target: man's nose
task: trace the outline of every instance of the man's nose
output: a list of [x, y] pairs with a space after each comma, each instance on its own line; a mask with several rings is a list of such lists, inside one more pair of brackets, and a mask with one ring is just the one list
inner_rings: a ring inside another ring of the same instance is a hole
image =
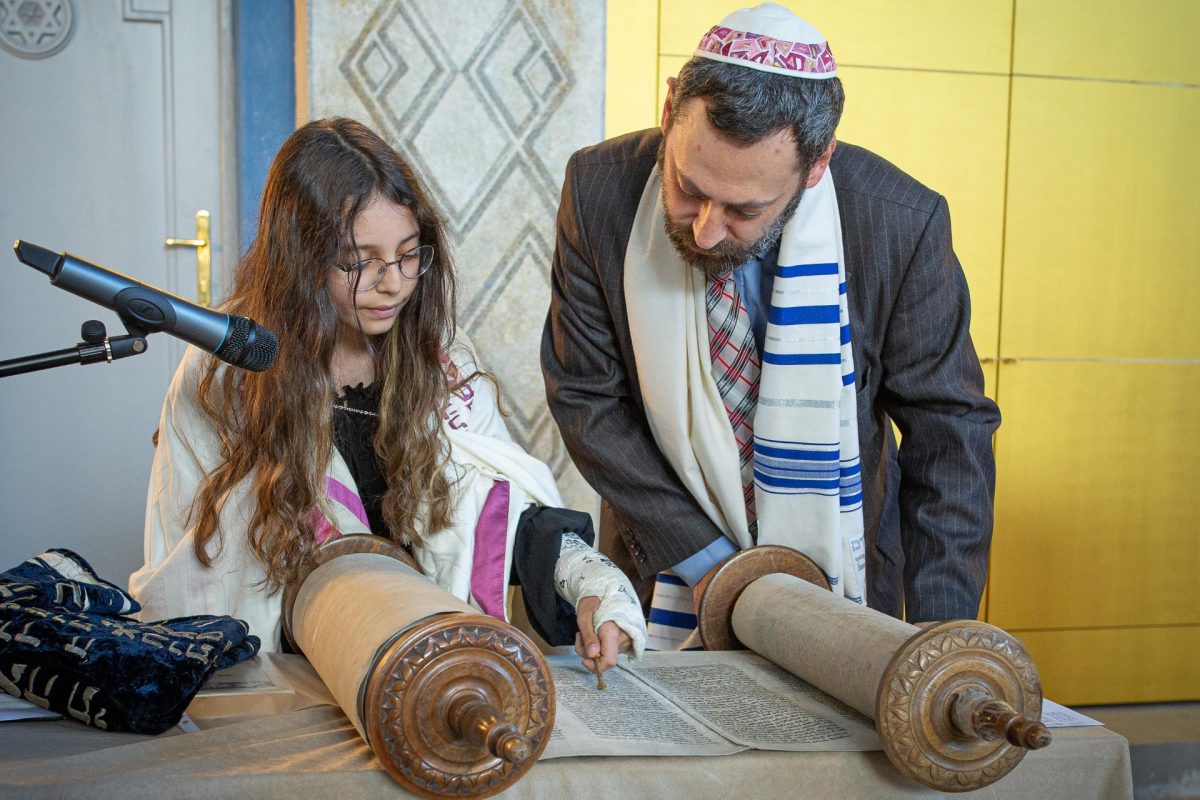
[[710, 249], [721, 243], [726, 237], [728, 232], [723, 211], [717, 208], [710, 200], [702, 205], [699, 213], [693, 221], [693, 234], [697, 247], [706, 250]]

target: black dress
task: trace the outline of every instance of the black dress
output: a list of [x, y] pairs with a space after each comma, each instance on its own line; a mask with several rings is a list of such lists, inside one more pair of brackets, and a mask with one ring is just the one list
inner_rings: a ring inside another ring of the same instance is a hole
[[383, 470], [374, 450], [373, 441], [378, 425], [378, 392], [375, 385], [366, 388], [360, 383], [356, 387], [344, 386], [342, 395], [336, 399], [333, 414], [333, 436], [335, 445], [345, 461], [356, 484], [367, 515], [371, 531], [386, 538], [392, 538], [383, 519], [382, 502], [387, 486]]
[[[557, 595], [554, 586], [554, 572], [563, 534], [574, 532], [590, 545], [595, 541], [590, 516], [577, 511], [533, 505], [523, 512], [515, 535], [512, 570], [509, 579], [510, 585], [521, 585], [527, 613], [533, 627], [548, 644], [556, 646], [573, 643], [576, 629], [574, 609]], [[373, 440], [378, 424], [379, 392], [375, 384], [366, 387], [361, 383], [355, 387], [345, 386], [333, 409], [333, 442], [346, 463], [359, 491], [372, 532], [393, 540], [383, 518], [382, 500], [387, 488], [386, 475], [374, 449]]]

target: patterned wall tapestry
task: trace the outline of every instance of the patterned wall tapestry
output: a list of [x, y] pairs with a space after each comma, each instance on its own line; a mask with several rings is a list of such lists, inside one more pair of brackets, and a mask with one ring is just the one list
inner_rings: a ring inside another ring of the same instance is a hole
[[539, 340], [549, 299], [549, 275], [554, 239], [554, 221], [565, 164], [573, 150], [603, 138], [604, 31], [605, 9], [602, 0], [309, 0], [309, 116], [351, 115], [374, 127], [417, 167], [446, 218], [455, 247], [460, 281], [459, 323], [474, 339], [485, 365], [499, 377], [513, 437], [554, 469], [567, 505], [594, 513], [596, 498], [570, 462], [546, 406], [538, 358]]

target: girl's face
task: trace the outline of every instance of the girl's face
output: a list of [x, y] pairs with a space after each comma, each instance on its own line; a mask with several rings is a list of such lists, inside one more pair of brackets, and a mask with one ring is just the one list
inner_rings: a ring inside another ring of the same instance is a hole
[[[387, 263], [381, 278], [379, 272], [380, 261], [374, 261], [364, 266], [360, 275], [332, 267], [327, 273], [327, 287], [342, 324], [356, 333], [360, 330], [368, 336], [383, 334], [390, 330], [415, 289], [419, 279], [407, 277], [403, 272], [416, 273], [407, 265], [416, 259], [410, 252], [421, 244], [416, 217], [410, 209], [377, 194], [361, 212], [354, 223], [353, 236], [358, 250], [340, 258], [341, 265], [346, 266], [372, 259], [379, 259]], [[360, 289], [378, 281], [373, 288], [356, 292], [352, 284], [356, 279]], [[399, 263], [403, 259], [404, 271]]]

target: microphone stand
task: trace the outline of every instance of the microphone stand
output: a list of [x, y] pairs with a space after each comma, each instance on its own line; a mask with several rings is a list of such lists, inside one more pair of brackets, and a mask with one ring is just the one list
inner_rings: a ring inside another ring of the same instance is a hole
[[138, 355], [146, 351], [148, 344], [146, 339], [147, 331], [124, 320], [128, 332], [126, 336], [108, 338], [104, 324], [97, 320], [88, 320], [81, 325], [81, 337], [84, 341], [73, 347], [4, 361], [0, 361], [0, 378], [77, 363], [83, 365], [104, 362], [109, 363], [116, 359]]

